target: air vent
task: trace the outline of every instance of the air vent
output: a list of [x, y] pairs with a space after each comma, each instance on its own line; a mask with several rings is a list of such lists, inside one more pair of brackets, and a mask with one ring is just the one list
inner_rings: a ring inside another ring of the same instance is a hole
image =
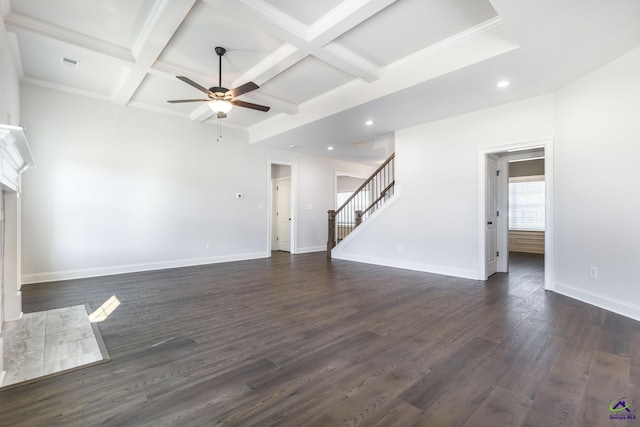
[[79, 64], [79, 62], [80, 61], [65, 57], [61, 57], [61, 63], [65, 66], [73, 68], [77, 68]]

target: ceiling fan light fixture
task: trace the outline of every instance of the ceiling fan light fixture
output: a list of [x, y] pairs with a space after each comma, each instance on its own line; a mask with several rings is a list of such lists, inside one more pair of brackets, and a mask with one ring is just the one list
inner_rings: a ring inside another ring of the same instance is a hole
[[213, 100], [209, 102], [208, 101], [208, 106], [213, 112], [226, 114], [232, 109], [233, 105], [231, 102], [223, 100]]

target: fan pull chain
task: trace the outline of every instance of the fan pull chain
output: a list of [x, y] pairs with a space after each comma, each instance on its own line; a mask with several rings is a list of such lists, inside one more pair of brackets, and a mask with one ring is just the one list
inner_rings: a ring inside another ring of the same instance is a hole
[[216, 116], [217, 133], [217, 137], [216, 141], [219, 142], [222, 138], [221, 128], [220, 123], [220, 118]]

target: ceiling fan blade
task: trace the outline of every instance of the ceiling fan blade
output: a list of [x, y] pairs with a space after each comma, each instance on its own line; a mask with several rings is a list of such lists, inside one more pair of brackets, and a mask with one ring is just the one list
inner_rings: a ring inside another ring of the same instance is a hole
[[195, 82], [187, 77], [183, 76], [176, 76], [176, 78], [190, 85], [203, 92], [207, 94], [211, 93], [208, 89]]
[[229, 91], [231, 94], [233, 98], [257, 89], [260, 87], [255, 83], [253, 82], [248, 82], [240, 86]]
[[211, 100], [209, 99], [183, 99], [181, 100], [169, 100], [166, 102], [173, 103], [177, 103], [196, 102], [207, 102]]
[[270, 107], [256, 104], [243, 101], [235, 100], [231, 101], [231, 103], [236, 106], [248, 108], [261, 111], [266, 112], [270, 110]]

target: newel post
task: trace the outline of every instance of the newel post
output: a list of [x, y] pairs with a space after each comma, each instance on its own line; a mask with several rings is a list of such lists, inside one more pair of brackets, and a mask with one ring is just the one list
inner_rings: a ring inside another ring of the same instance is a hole
[[327, 253], [327, 258], [331, 260], [331, 252], [332, 248], [336, 246], [335, 237], [335, 222], [336, 210], [328, 210], [328, 230]]

